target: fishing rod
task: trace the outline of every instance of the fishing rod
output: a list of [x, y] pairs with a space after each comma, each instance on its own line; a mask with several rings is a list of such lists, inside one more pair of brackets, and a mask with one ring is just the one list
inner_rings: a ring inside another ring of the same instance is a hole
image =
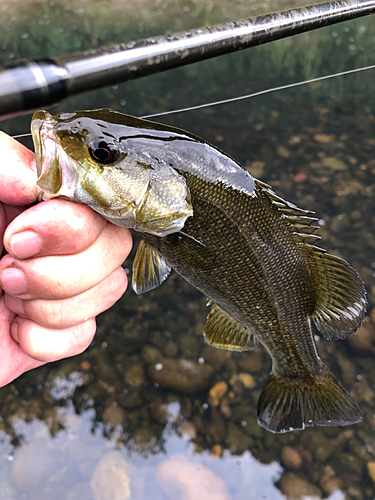
[[23, 62], [15, 66], [9, 67], [0, 72], [0, 120], [27, 113], [36, 109], [54, 104], [65, 98], [87, 91], [127, 81], [258, 45], [337, 23], [375, 13], [375, 0], [337, 0], [329, 2], [274, 13], [163, 36], [154, 37], [100, 49], [83, 52], [53, 59], [43, 59]]
[[[344, 76], [370, 70], [375, 70], [375, 64], [367, 66], [353, 69], [331, 74], [321, 76], [306, 80], [294, 82], [279, 86], [264, 89], [248, 94], [233, 97], [211, 102], [206, 102], [201, 104], [175, 109], [155, 113], [146, 115], [138, 116], [137, 117], [142, 119], [146, 119], [164, 116], [186, 112], [240, 101], [279, 91], [297, 87], [330, 79]], [[30, 132], [11, 136], [16, 139], [24, 137], [31, 136]]]

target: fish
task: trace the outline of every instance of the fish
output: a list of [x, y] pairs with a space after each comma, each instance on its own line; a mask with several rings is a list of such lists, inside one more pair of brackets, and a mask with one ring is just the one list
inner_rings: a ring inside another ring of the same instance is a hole
[[258, 401], [257, 414], [259, 424], [270, 432], [281, 433], [313, 426], [343, 426], [360, 422], [363, 416], [359, 406], [324, 364], [318, 355], [312, 324], [327, 340], [346, 339], [361, 326], [366, 310], [366, 292], [361, 278], [347, 262], [317, 246], [316, 219], [313, 212], [302, 209], [278, 196], [270, 186], [255, 178], [235, 160], [215, 146], [188, 132], [169, 126], [137, 118], [108, 109], [64, 112], [54, 116], [45, 111], [37, 111], [32, 118], [31, 128], [35, 149], [40, 199], [46, 201], [57, 197], [87, 205], [114, 224], [135, 230], [141, 238], [133, 264], [132, 285], [135, 293], [143, 293], [160, 285], [173, 269], [208, 298], [209, 311], [203, 333], [206, 342], [215, 347], [239, 352], [253, 349], [261, 343], [272, 358], [272, 368]]

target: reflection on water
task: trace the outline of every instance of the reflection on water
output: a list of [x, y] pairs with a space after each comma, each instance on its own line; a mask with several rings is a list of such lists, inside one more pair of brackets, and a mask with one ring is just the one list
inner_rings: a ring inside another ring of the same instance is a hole
[[[0, 500], [174, 499], [208, 498], [242, 500], [291, 498], [372, 499], [375, 480], [375, 367], [374, 363], [375, 341], [375, 242], [374, 75], [362, 74], [279, 93], [274, 96], [165, 118], [161, 121], [184, 128], [212, 142], [244, 164], [256, 176], [272, 185], [278, 194], [304, 208], [317, 211], [324, 248], [346, 259], [359, 271], [368, 291], [370, 318], [357, 335], [341, 343], [316, 339], [321, 356], [359, 403], [366, 418], [354, 427], [315, 428], [283, 435], [272, 435], [256, 424], [256, 404], [270, 368], [270, 359], [262, 348], [240, 354], [213, 349], [204, 343], [202, 331], [207, 311], [204, 297], [174, 273], [162, 286], [140, 297], [128, 290], [121, 301], [100, 317], [97, 337], [89, 350], [80, 356], [32, 371], [0, 391]], [[375, 22], [369, 18], [298, 39], [302, 44], [279, 43], [101, 91], [62, 103], [53, 111], [108, 106], [137, 115], [223, 98], [310, 76], [372, 63], [369, 39]], [[3, 130], [24, 133], [30, 118], [4, 121]], [[15, 34], [6, 41], [6, 48], [23, 53]], [[90, 30], [100, 39], [99, 24]], [[198, 9], [199, 1], [183, 4]], [[131, 269], [131, 259], [124, 264]]]

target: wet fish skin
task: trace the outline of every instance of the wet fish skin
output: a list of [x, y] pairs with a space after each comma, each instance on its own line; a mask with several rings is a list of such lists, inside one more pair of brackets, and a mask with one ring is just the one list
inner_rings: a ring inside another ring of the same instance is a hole
[[364, 317], [366, 300], [363, 284], [355, 271], [344, 261], [314, 246], [315, 237], [311, 212], [302, 210], [278, 197], [268, 186], [256, 180], [234, 160], [218, 149], [189, 133], [170, 127], [138, 119], [108, 110], [96, 110], [87, 112], [65, 113], [52, 117], [44, 111], [36, 113], [31, 124], [37, 154], [38, 184], [44, 200], [59, 196], [87, 204], [114, 223], [135, 229], [142, 238], [133, 266], [133, 287], [139, 294], [159, 285], [168, 275], [171, 267], [209, 298], [211, 306], [204, 332], [206, 340], [214, 346], [238, 351], [251, 349], [261, 342], [270, 354], [273, 362], [272, 372], [258, 403], [258, 422], [271, 432], [284, 432], [312, 425], [346, 425], [361, 421], [361, 410], [321, 361], [317, 353], [311, 326], [312, 318], [323, 335], [330, 339], [345, 338], [358, 329]]

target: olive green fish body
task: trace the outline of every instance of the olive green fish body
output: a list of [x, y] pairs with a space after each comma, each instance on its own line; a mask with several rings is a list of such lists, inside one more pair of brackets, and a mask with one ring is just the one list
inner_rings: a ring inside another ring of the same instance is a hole
[[89, 205], [113, 223], [135, 229], [142, 238], [133, 265], [133, 287], [137, 294], [152, 289], [165, 280], [172, 268], [207, 296], [211, 307], [204, 330], [205, 341], [216, 347], [240, 351], [251, 349], [261, 342], [272, 357], [273, 369], [258, 403], [258, 419], [260, 424], [272, 432], [284, 432], [312, 425], [345, 425], [357, 422], [362, 418], [361, 410], [321, 361], [317, 353], [311, 326], [312, 320], [327, 339], [345, 338], [357, 330], [363, 320], [366, 302], [363, 284], [355, 271], [344, 261], [315, 246], [314, 219], [309, 211], [302, 210], [278, 197], [268, 186], [256, 180], [234, 160], [215, 147], [187, 132], [120, 114], [109, 110], [98, 110], [90, 112], [66, 113], [53, 117], [45, 112], [35, 113], [32, 128], [36, 150], [39, 188], [43, 199], [62, 197]]
[[[312, 336], [310, 318], [314, 305], [314, 292], [306, 259], [289, 228], [284, 226], [278, 213], [273, 213], [271, 202], [259, 187], [253, 197], [232, 192], [223, 193], [229, 189], [222, 186], [209, 186], [203, 180], [187, 178], [187, 184], [191, 192], [195, 215], [187, 220], [181, 234], [177, 233], [161, 238], [144, 235], [145, 240], [157, 249], [172, 268], [250, 331], [267, 349], [272, 357], [277, 373], [293, 378], [301, 376], [307, 372], [320, 372], [321, 366]], [[204, 188], [218, 190], [216, 206], [206, 198]], [[300, 347], [296, 346], [294, 337], [300, 340]], [[307, 293], [299, 293], [302, 288]]]

